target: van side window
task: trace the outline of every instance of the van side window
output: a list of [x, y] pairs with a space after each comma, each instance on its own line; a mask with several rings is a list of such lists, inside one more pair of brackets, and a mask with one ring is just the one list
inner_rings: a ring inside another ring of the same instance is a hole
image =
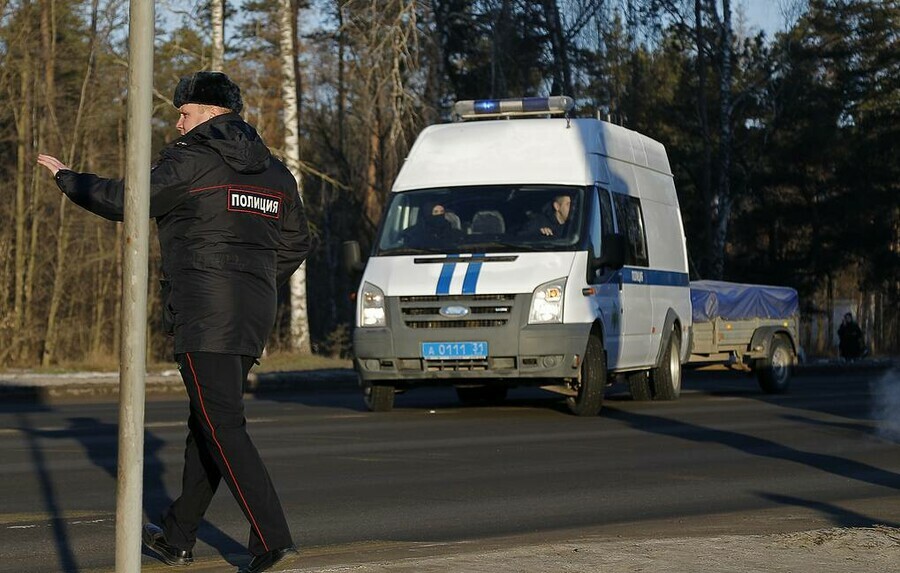
[[619, 230], [627, 240], [625, 265], [648, 267], [649, 264], [643, 220], [640, 200], [636, 197], [616, 193], [613, 194]]
[[611, 234], [614, 232], [612, 208], [608, 189], [598, 188], [598, 192], [600, 201], [600, 211], [602, 228], [601, 233], [604, 234]]
[[590, 225], [590, 237], [595, 257], [601, 254], [601, 248], [602, 236], [614, 233], [612, 208], [608, 190], [596, 186], [593, 194], [592, 192], [592, 205]]
[[601, 252], [601, 245], [603, 229], [602, 216], [600, 204], [598, 200], [598, 194], [605, 192], [599, 189], [596, 189], [591, 195], [591, 209], [589, 225], [589, 234], [594, 257], [599, 256]]
[[[593, 256], [597, 257], [601, 255], [602, 243], [603, 236], [613, 234], [614, 230], [612, 203], [609, 190], [599, 187], [595, 187], [591, 196], [591, 207], [589, 224], [591, 245]], [[587, 282], [591, 284], [598, 284], [606, 281], [611, 269], [594, 269], [589, 266], [588, 271]]]

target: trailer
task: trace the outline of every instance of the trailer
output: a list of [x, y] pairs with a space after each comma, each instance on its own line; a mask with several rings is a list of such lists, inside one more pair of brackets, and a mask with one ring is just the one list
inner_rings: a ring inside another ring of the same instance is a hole
[[692, 309], [692, 321], [690, 353], [686, 366], [699, 366], [711, 364], [725, 364], [751, 370], [756, 374], [760, 386], [765, 393], [782, 393], [787, 391], [794, 367], [801, 353], [799, 342], [799, 298], [796, 290], [786, 287], [743, 284], [718, 281], [692, 281], [690, 285]]

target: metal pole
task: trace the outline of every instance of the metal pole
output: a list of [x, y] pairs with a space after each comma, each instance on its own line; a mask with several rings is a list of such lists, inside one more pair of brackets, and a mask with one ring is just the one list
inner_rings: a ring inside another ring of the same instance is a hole
[[130, 0], [128, 92], [127, 101], [127, 133], [124, 214], [124, 241], [122, 338], [120, 361], [120, 388], [116, 530], [116, 573], [135, 573], [141, 570], [141, 553], [144, 399], [146, 365], [150, 162], [153, 67], [154, 8], [152, 0]]

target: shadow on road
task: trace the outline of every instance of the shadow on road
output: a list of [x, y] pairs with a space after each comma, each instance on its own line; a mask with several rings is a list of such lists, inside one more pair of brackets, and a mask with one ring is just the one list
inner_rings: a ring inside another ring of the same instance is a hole
[[362, 392], [352, 392], [348, 391], [338, 392], [301, 392], [279, 391], [274, 392], [258, 391], [253, 394], [252, 399], [301, 405], [314, 408], [333, 408], [361, 412], [366, 410], [362, 397]]
[[[118, 426], [92, 417], [72, 417], [67, 419], [69, 425], [62, 429], [47, 430], [34, 428], [26, 415], [20, 415], [18, 429], [24, 433], [30, 449], [33, 463], [41, 486], [46, 511], [50, 517], [61, 572], [79, 572], [76, 558], [66, 526], [65, 510], [53, 486], [52, 473], [48, 467], [41, 443], [42, 439], [73, 439], [79, 441], [92, 464], [102, 469], [115, 481], [117, 477]], [[143, 483], [145, 516], [150, 516], [153, 522], [172, 502], [163, 479], [165, 465], [159, 454], [166, 443], [152, 432], [144, 430], [144, 479]], [[226, 533], [204, 520], [198, 535], [201, 540], [218, 550], [223, 557], [244, 552], [244, 546]], [[156, 556], [143, 548], [144, 555]], [[109, 495], [116, 496], [114, 488]], [[108, 547], [114, 546], [111, 539]]]
[[[684, 388], [699, 391], [710, 396], [747, 398], [777, 406], [811, 411], [860, 420], [873, 420], [878, 416], [877, 399], [878, 389], [886, 375], [892, 372], [886, 367], [845, 366], [832, 368], [800, 369], [791, 380], [789, 391], [783, 394], [767, 394], [760, 389], [754, 376], [750, 373], [694, 370], [685, 372]], [[837, 401], [834, 396], [841, 396], [845, 398]]]
[[885, 434], [879, 431], [879, 427], [859, 423], [847, 422], [831, 422], [798, 415], [786, 415], [781, 418], [794, 422], [831, 428], [847, 431], [857, 432], [863, 434], [869, 435], [873, 438], [900, 444], [900, 437]]
[[878, 486], [894, 489], [900, 489], [900, 474], [867, 464], [836, 456], [799, 450], [774, 441], [735, 432], [710, 428], [668, 418], [624, 410], [611, 406], [604, 409], [603, 415], [609, 418], [621, 421], [638, 430], [699, 443], [714, 443], [721, 444], [751, 455], [787, 461], [802, 464], [832, 474]]
[[[72, 549], [63, 513], [63, 509], [58, 498], [42, 447], [39, 442], [42, 432], [33, 428], [27, 413], [22, 412], [17, 415], [19, 428], [25, 435], [44, 501], [44, 508], [50, 518], [53, 539], [56, 546], [59, 559], [60, 570], [65, 572], [78, 571], [76, 558]], [[43, 411], [50, 410], [45, 407]]]
[[833, 504], [790, 496], [765, 492], [757, 492], [758, 497], [783, 505], [809, 508], [829, 517], [836, 526], [843, 527], [866, 527], [874, 525], [881, 525], [889, 527], [900, 527], [900, 522], [881, 522], [865, 515], [842, 508]]
[[[894, 368], [845, 365], [831, 370], [826, 368], [811, 370], [793, 380], [790, 391], [784, 394], [768, 394], [733, 388], [734, 380], [719, 382], [720, 378], [706, 377], [695, 374], [686, 385], [710, 395], [747, 398], [789, 410], [805, 410], [849, 421], [829, 421], [793, 414], [785, 414], [782, 418], [795, 422], [856, 432], [889, 442], [900, 443], [900, 417], [896, 416], [900, 408], [900, 370]], [[715, 384], [725, 384], [727, 388], [717, 388]]]

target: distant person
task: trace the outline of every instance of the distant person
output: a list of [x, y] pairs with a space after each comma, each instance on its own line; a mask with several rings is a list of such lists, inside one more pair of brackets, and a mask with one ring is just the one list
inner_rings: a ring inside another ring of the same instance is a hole
[[840, 357], [846, 361], [852, 361], [861, 358], [864, 354], [864, 348], [863, 333], [857, 322], [853, 318], [852, 313], [847, 312], [844, 316], [841, 324], [838, 329], [839, 345]]
[[566, 233], [570, 217], [572, 198], [566, 194], [560, 194], [555, 196], [551, 204], [547, 207], [526, 225], [522, 234], [526, 236], [532, 236], [539, 235], [547, 237], [561, 237]]
[[[306, 217], [293, 174], [270, 152], [254, 128], [238, 115], [243, 107], [240, 88], [221, 72], [198, 72], [180, 79], [172, 100], [180, 115], [176, 127], [181, 136], [163, 149], [150, 175], [150, 216], [156, 218], [162, 257], [164, 325], [174, 338], [174, 351], [190, 402], [181, 494], [162, 516], [160, 525], [144, 524], [141, 541], [169, 565], [191, 565], [198, 529], [220, 483], [224, 480], [250, 525], [249, 548], [252, 559], [240, 572], [258, 573], [297, 558], [287, 520], [269, 474], [247, 431], [242, 390], [253, 364], [260, 355], [276, 321], [277, 292], [306, 258], [311, 244]], [[49, 169], [65, 196], [84, 209], [111, 220], [122, 221], [124, 211], [124, 181], [75, 172], [51, 155], [38, 155], [38, 163]]]
[[404, 243], [408, 246], [417, 247], [446, 246], [450, 243], [458, 241], [463, 233], [454, 227], [443, 204], [437, 203], [429, 203], [420, 208], [419, 215], [415, 224], [404, 231], [403, 235]]

